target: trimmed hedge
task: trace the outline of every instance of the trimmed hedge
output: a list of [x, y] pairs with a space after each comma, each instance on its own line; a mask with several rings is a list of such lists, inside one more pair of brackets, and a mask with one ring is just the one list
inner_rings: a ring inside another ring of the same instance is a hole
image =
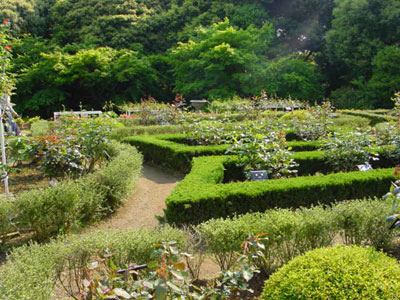
[[186, 232], [168, 227], [150, 230], [128, 230], [100, 231], [83, 237], [75, 236], [60, 239], [47, 244], [34, 244], [14, 249], [8, 257], [7, 263], [0, 268], [0, 299], [9, 300], [45, 300], [55, 299], [55, 287], [59, 276], [66, 279], [68, 274], [80, 274], [83, 267], [90, 263], [95, 255], [103, 257], [111, 253], [114, 264], [118, 267], [125, 268], [131, 263], [144, 264], [152, 261], [151, 255], [157, 244], [170, 241], [176, 241], [180, 247], [185, 243]]
[[386, 216], [399, 212], [393, 206], [392, 201], [383, 201], [379, 199], [371, 200], [351, 200], [333, 204], [332, 207], [316, 206], [310, 208], [288, 209], [272, 209], [262, 213], [252, 213], [225, 219], [213, 219], [201, 224], [196, 227], [207, 247], [207, 251], [218, 263], [222, 269], [227, 269], [238, 261], [241, 251], [240, 245], [251, 235], [259, 233], [267, 233], [267, 240], [263, 241], [264, 249], [259, 249], [267, 259], [257, 262], [258, 267], [267, 274], [271, 274], [278, 268], [294, 258], [316, 248], [327, 247], [339, 242], [348, 245], [370, 245], [378, 248], [390, 249], [395, 234], [387, 228], [391, 225], [386, 222]]
[[[221, 145], [197, 146], [185, 145], [186, 136], [182, 134], [168, 134], [166, 135], [161, 135], [147, 136], [149, 135], [135, 136], [124, 138], [122, 141], [138, 148], [144, 156], [145, 160], [149, 161], [158, 165], [163, 165], [179, 172], [188, 172], [190, 169], [190, 165], [193, 157], [203, 156], [224, 155], [226, 151], [230, 146], [226, 144]], [[288, 146], [292, 147], [293, 151], [308, 151], [317, 149], [322, 144], [319, 142], [313, 142], [294, 141], [288, 142]]]
[[259, 299], [280, 300], [311, 299], [315, 300], [336, 299], [381, 299], [392, 300], [400, 298], [400, 265], [397, 260], [375, 250], [355, 246], [347, 247], [339, 246], [337, 247], [314, 250], [294, 259], [273, 275], [266, 281], [264, 291]]
[[135, 182], [139, 179], [142, 168], [142, 157], [135, 148], [125, 144], [111, 143], [108, 152], [112, 158], [106, 166], [92, 173], [77, 180], [62, 182], [52, 187], [27, 191], [17, 195], [15, 200], [11, 201], [0, 200], [0, 235], [8, 232], [9, 218], [15, 216], [16, 229], [25, 229], [32, 230], [39, 239], [44, 239], [98, 220], [103, 216], [113, 211], [131, 192]]
[[[166, 201], [167, 208], [165, 212], [168, 222], [177, 224], [188, 223], [199, 223], [212, 218], [224, 217], [251, 212], [263, 211], [277, 207], [291, 207], [310, 206], [320, 203], [329, 204], [336, 201], [355, 199], [374, 196], [380, 196], [386, 193], [394, 179], [394, 169], [378, 169], [366, 172], [354, 172], [312, 176], [306, 176], [286, 179], [270, 180], [263, 182], [242, 182], [223, 184], [225, 165], [233, 161], [234, 157], [226, 156], [194, 157], [191, 172], [176, 187]], [[310, 152], [309, 154], [300, 153], [296, 155], [322, 155], [318, 153]]]
[[127, 137], [139, 135], [149, 135], [172, 134], [178, 134], [183, 133], [185, 127], [177, 125], [153, 125], [151, 126], [136, 126], [119, 128], [112, 133], [112, 138], [119, 141], [120, 140]]
[[392, 116], [384, 115], [367, 111], [353, 110], [355, 111], [349, 110], [343, 110], [345, 111], [341, 111], [341, 113], [353, 116], [362, 117], [366, 118], [370, 120], [370, 126], [374, 126], [379, 123], [385, 122], [392, 121], [396, 120], [396, 117]]

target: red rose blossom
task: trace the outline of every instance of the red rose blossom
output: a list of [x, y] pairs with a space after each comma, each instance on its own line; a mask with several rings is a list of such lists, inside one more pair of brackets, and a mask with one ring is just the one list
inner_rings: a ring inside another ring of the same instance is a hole
[[11, 51], [12, 49], [12, 47], [10, 46], [6, 46], [5, 48], [6, 50]]
[[10, 22], [8, 20], [4, 19], [3, 22], [3, 24], [8, 24]]

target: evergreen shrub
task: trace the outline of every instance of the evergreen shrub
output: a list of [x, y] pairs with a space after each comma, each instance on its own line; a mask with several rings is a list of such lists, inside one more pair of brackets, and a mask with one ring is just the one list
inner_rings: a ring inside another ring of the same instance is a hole
[[375, 250], [356, 246], [339, 246], [332, 248], [324, 248], [311, 251], [294, 259], [274, 274], [266, 281], [264, 290], [260, 299], [277, 300], [313, 299], [317, 300], [328, 299], [400, 299], [400, 266], [397, 260]]

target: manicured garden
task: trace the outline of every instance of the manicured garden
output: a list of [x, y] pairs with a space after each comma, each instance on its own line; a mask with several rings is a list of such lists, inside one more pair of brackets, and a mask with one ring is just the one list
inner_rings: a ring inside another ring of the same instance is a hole
[[[399, 121], [386, 112], [378, 122], [374, 118], [333, 111], [328, 102], [321, 105], [288, 112], [260, 110], [255, 106], [239, 119], [235, 112], [197, 114], [170, 107], [141, 112], [133, 117], [118, 118], [112, 113], [94, 119], [66, 117], [57, 122], [36, 120], [31, 124], [29, 136], [8, 138], [10, 185], [18, 182], [28, 167], [34, 170], [44, 183], [42, 188], [23, 187], [19, 189], [10, 197], [3, 197], [0, 203], [0, 234], [2, 251], [10, 251], [0, 269], [0, 290], [2, 299], [143, 299], [162, 293], [161, 299], [265, 299], [335, 298], [344, 293], [353, 299], [360, 297], [395, 300], [400, 294], [400, 266], [396, 258], [398, 248], [390, 222], [397, 222], [399, 192], [396, 167], [399, 163]], [[163, 169], [182, 174], [184, 178], [166, 199], [164, 215], [160, 217], [160, 226], [153, 229], [115, 230], [80, 233], [88, 225], [94, 226], [118, 209], [135, 188], [144, 161]], [[210, 261], [219, 269], [221, 273], [201, 277]], [[268, 180], [254, 182], [252, 171], [265, 170]], [[118, 276], [132, 272], [133, 264], [148, 264], [134, 276]], [[354, 274], [355, 278], [341, 276], [343, 268]], [[347, 291], [352, 282], [363, 289]], [[164, 114], [175, 114], [166, 124]], [[332, 270], [332, 276], [326, 277], [326, 269]], [[369, 282], [371, 273], [375, 275], [373, 282]]]
[[309, 300], [400, 300], [400, 0], [292, 0], [288, 1], [186, 0], [0, 0], [0, 300]]

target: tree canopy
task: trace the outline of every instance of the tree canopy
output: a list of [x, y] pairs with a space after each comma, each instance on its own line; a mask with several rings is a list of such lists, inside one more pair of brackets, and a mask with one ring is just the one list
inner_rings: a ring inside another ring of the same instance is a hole
[[272, 27], [266, 22], [260, 30], [250, 26], [246, 29], [236, 29], [230, 25], [228, 20], [214, 24], [209, 27], [202, 27], [198, 28], [194, 37], [185, 43], [179, 43], [177, 47], [170, 52], [172, 70], [175, 80], [175, 92], [196, 98], [205, 97], [213, 99], [220, 98], [224, 99], [237, 95], [249, 95], [258, 93], [262, 87], [261, 64], [264, 56], [273, 37]]
[[73, 108], [80, 102], [89, 107], [100, 107], [104, 101], [140, 101], [141, 97], [151, 95], [162, 101], [172, 101], [174, 93], [181, 93], [188, 98], [228, 98], [233, 95], [250, 96], [264, 90], [284, 97], [289, 96], [307, 100], [318, 101], [330, 96], [344, 107], [390, 107], [393, 91], [400, 90], [399, 79], [400, 69], [393, 62], [397, 61], [400, 37], [400, 0], [161, 0], [3, 0], [0, 4], [0, 18], [10, 21], [10, 34], [13, 38], [13, 58], [10, 71], [17, 75], [17, 89], [13, 101], [19, 102], [16, 109], [23, 113], [34, 114], [53, 109], [55, 104]]

